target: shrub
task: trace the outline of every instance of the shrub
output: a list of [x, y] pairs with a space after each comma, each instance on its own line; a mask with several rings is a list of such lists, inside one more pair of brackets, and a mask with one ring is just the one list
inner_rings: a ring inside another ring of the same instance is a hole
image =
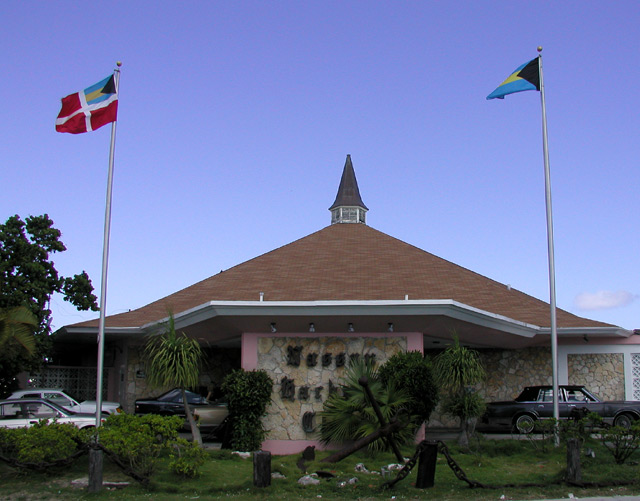
[[259, 450], [266, 433], [262, 425], [261, 419], [265, 415], [267, 406], [270, 402], [273, 385], [273, 382], [264, 370], [252, 371], [246, 371], [242, 369], [236, 369], [224, 378], [221, 388], [228, 398], [229, 417], [231, 425], [231, 445], [235, 450], [248, 451]]
[[183, 426], [183, 418], [176, 416], [166, 417], [150, 414], [139, 416], [128, 414], [110, 415], [99, 432], [99, 443], [105, 454], [129, 476], [146, 485], [156, 468], [161, 452], [169, 444], [176, 441], [178, 430]]
[[172, 472], [184, 478], [194, 478], [200, 476], [200, 467], [205, 463], [205, 459], [207, 455], [206, 451], [196, 443], [179, 438], [172, 443], [172, 451], [170, 455], [169, 467]]
[[618, 426], [609, 427], [602, 430], [600, 435], [602, 443], [613, 455], [616, 464], [623, 464], [640, 446], [640, 421], [635, 421], [630, 428]]
[[378, 374], [384, 385], [393, 380], [397, 388], [401, 388], [408, 393], [409, 399], [407, 406], [408, 413], [416, 418], [417, 424], [427, 421], [438, 402], [438, 389], [433, 376], [431, 362], [418, 351], [396, 353], [380, 367]]
[[0, 429], [0, 453], [6, 462], [16, 467], [43, 470], [66, 465], [72, 462], [77, 457], [85, 452], [88, 441], [88, 434], [71, 424], [64, 424], [43, 420], [29, 428], [7, 429]]

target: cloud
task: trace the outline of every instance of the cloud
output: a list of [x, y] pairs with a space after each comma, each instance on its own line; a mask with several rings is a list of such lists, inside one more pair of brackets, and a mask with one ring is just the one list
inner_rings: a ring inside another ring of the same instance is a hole
[[598, 310], [609, 309], [626, 306], [636, 300], [639, 297], [627, 291], [619, 291], [615, 292], [609, 291], [600, 291], [595, 293], [591, 293], [585, 292], [578, 295], [574, 300], [575, 305], [580, 309], [585, 310]]

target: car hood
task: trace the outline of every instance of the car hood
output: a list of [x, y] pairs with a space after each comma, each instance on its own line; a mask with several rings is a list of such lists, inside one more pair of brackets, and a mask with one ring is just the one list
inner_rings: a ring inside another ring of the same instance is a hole
[[[104, 406], [108, 406], [119, 407], [121, 403], [109, 401], [102, 401], [102, 405]], [[97, 405], [97, 404], [96, 400], [86, 400], [82, 402], [81, 401], [81, 405], [87, 404], [88, 405], [93, 405], [93, 406]]]

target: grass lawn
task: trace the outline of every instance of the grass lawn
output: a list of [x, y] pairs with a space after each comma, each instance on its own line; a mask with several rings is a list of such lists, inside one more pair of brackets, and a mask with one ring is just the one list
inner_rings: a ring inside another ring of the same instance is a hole
[[[87, 476], [88, 460], [86, 456], [64, 470], [49, 473], [19, 472], [0, 462], [0, 499], [20, 500], [111, 499], [142, 499], [165, 500], [190, 499], [228, 499], [247, 500], [270, 499], [320, 499], [327, 500], [350, 499], [411, 499], [474, 500], [567, 498], [570, 493], [579, 498], [597, 495], [609, 496], [640, 495], [640, 450], [636, 452], [624, 465], [616, 465], [611, 454], [598, 441], [590, 440], [583, 446], [594, 450], [595, 458], [581, 455], [582, 478], [586, 483], [608, 484], [602, 487], [581, 488], [563, 483], [566, 460], [566, 447], [543, 446], [539, 441], [478, 439], [473, 441], [470, 452], [462, 452], [452, 443], [447, 444], [452, 455], [470, 479], [492, 487], [471, 489], [466, 483], [457, 479], [442, 454], [438, 454], [435, 487], [428, 489], [415, 489], [416, 470], [390, 490], [382, 490], [383, 479], [379, 474], [355, 472], [356, 464], [363, 463], [369, 471], [380, 471], [380, 467], [396, 462], [394, 455], [385, 453], [373, 456], [360, 452], [334, 464], [320, 462], [329, 453], [321, 451], [316, 452], [316, 460], [305, 464], [308, 474], [320, 470], [333, 473], [335, 478], [321, 480], [319, 485], [301, 486], [296, 481], [304, 474], [297, 465], [300, 455], [272, 457], [272, 472], [279, 472], [287, 478], [274, 478], [270, 487], [260, 489], [253, 486], [253, 467], [251, 459], [243, 459], [226, 451], [211, 451], [199, 478], [191, 480], [183, 479], [170, 472], [163, 462], [146, 490], [132, 480], [125, 489], [112, 490], [105, 488], [98, 494], [88, 494], [85, 489], [71, 486], [72, 480]], [[125, 481], [130, 480], [105, 458], [104, 481]], [[414, 452], [408, 447], [404, 452], [408, 458]], [[356, 478], [353, 484], [347, 482]], [[543, 485], [525, 487], [532, 484]]]

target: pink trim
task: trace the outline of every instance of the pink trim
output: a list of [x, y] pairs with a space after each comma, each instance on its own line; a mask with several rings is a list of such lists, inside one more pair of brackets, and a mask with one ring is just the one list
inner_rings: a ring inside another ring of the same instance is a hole
[[260, 335], [256, 334], [243, 333], [241, 341], [241, 365], [242, 369], [249, 371], [257, 369], [258, 363], [258, 339]]

